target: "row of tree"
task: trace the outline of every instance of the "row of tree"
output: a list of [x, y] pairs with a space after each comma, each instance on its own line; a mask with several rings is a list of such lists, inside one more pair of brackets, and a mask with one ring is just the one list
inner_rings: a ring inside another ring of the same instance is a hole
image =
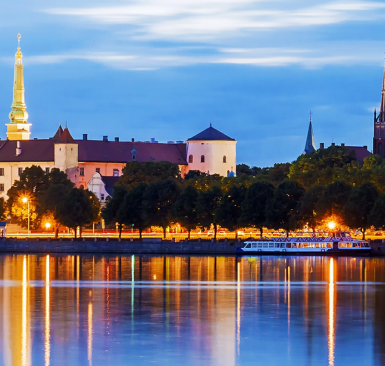
[[27, 223], [29, 218], [31, 228], [35, 228], [44, 227], [47, 222], [54, 228], [56, 237], [60, 225], [73, 229], [75, 238], [78, 226], [80, 229], [80, 236], [82, 227], [98, 220], [100, 209], [100, 203], [92, 192], [78, 188], [70, 181], [65, 173], [55, 168], [48, 173], [44, 172], [39, 166], [34, 166], [24, 169], [18, 181], [17, 179], [7, 193], [8, 197], [6, 204], [2, 206], [3, 219], [7, 216], [11, 217], [12, 221], [27, 227]]

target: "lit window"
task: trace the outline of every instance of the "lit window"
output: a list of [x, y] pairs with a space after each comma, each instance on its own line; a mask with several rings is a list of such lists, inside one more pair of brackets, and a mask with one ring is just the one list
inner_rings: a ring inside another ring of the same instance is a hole
[[96, 173], [99, 173], [100, 175], [100, 168], [96, 168]]
[[23, 168], [19, 167], [18, 170], [18, 175], [20, 176], [22, 174], [23, 170]]
[[0, 184], [0, 192], [4, 192], [4, 184]]
[[205, 161], [205, 156], [203, 155], [201, 155], [201, 163], [204, 163]]
[[4, 168], [0, 168], [0, 176], [4, 176]]
[[119, 175], [119, 169], [113, 169], [113, 176], [118, 177]]
[[80, 170], [80, 176], [84, 176], [84, 167], [81, 167]]
[[223, 156], [223, 163], [226, 163], [226, 156]]
[[192, 163], [193, 163], [193, 155], [189, 155], [189, 161], [187, 162]]

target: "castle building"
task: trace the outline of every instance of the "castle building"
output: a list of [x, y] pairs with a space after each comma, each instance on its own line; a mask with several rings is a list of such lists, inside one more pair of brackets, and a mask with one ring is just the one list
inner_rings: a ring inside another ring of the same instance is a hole
[[378, 154], [380, 157], [385, 158], [385, 145], [384, 147], [385, 141], [385, 67], [384, 72], [382, 88], [381, 103], [380, 110], [378, 114], [375, 108], [374, 113], [374, 128], [373, 149], [373, 154]]
[[48, 172], [53, 168], [58, 168], [66, 173], [71, 180], [79, 187], [94, 189], [99, 199], [103, 201], [112, 189], [101, 186], [102, 182], [108, 181], [110, 186], [121, 176], [122, 170], [128, 162], [136, 161], [140, 163], [152, 161], [167, 161], [178, 165], [183, 177], [189, 170], [197, 170], [212, 174], [228, 175], [236, 167], [236, 141], [210, 126], [210, 127], [185, 142], [181, 141], [163, 143], [159, 143], [153, 139], [147, 142], [129, 141], [120, 141], [117, 136], [111, 142], [106, 135], [100, 140], [89, 140], [87, 134], [83, 134], [83, 139], [74, 139], [68, 128], [59, 127], [53, 137], [46, 139], [30, 139], [32, 123], [28, 123], [28, 114], [26, 110], [22, 57], [20, 46], [20, 35], [18, 35], [18, 46], [16, 54], [12, 108], [9, 117], [11, 122], [7, 124], [7, 140], [0, 140], [0, 197], [6, 198], [6, 193], [25, 168], [35, 165]]

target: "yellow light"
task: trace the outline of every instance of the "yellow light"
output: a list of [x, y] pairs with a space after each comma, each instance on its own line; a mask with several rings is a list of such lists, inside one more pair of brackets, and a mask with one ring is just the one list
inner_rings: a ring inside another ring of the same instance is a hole
[[49, 229], [51, 226], [52, 225], [48, 222], [46, 223], [45, 224], [46, 229]]
[[27, 197], [23, 197], [22, 200], [23, 203], [27, 203], [28, 202], [28, 198]]
[[330, 223], [329, 221], [327, 225], [329, 228], [330, 229], [332, 230], [335, 229], [336, 225], [336, 223], [332, 221], [330, 221]]

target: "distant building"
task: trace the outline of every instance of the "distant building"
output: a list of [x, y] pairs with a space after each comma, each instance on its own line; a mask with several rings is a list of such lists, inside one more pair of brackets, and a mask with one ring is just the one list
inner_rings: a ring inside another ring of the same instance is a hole
[[315, 151], [316, 149], [315, 141], [313, 131], [311, 117], [310, 119], [308, 131], [305, 147], [303, 154], [308, 154]]
[[385, 68], [384, 71], [383, 82], [382, 86], [381, 103], [380, 110], [378, 114], [375, 108], [374, 113], [374, 128], [373, 149], [373, 154], [377, 154], [383, 158], [385, 158], [385, 145], [384, 147], [385, 141]]
[[153, 139], [147, 142], [138, 142], [133, 139], [129, 142], [121, 141], [116, 136], [113, 141], [109, 141], [108, 136], [103, 136], [103, 140], [88, 140], [87, 134], [83, 134], [83, 139], [79, 140], [73, 138], [68, 128], [59, 127], [54, 136], [48, 139], [36, 139], [30, 140], [30, 125], [26, 109], [22, 57], [20, 46], [20, 35], [18, 35], [18, 46], [15, 58], [15, 66], [13, 90], [13, 101], [9, 117], [11, 122], [7, 124], [7, 139], [0, 142], [0, 197], [6, 197], [6, 193], [25, 168], [35, 165], [48, 172], [53, 168], [58, 168], [67, 173], [68, 177], [79, 187], [90, 188], [102, 202], [110, 195], [114, 184], [122, 174], [122, 170], [128, 162], [136, 161], [140, 163], [152, 161], [167, 161], [178, 165], [182, 176], [190, 170], [198, 170], [202, 172], [227, 176], [229, 172], [235, 170], [236, 162], [236, 141], [217, 130], [211, 126], [186, 142], [182, 141], [159, 143]]

